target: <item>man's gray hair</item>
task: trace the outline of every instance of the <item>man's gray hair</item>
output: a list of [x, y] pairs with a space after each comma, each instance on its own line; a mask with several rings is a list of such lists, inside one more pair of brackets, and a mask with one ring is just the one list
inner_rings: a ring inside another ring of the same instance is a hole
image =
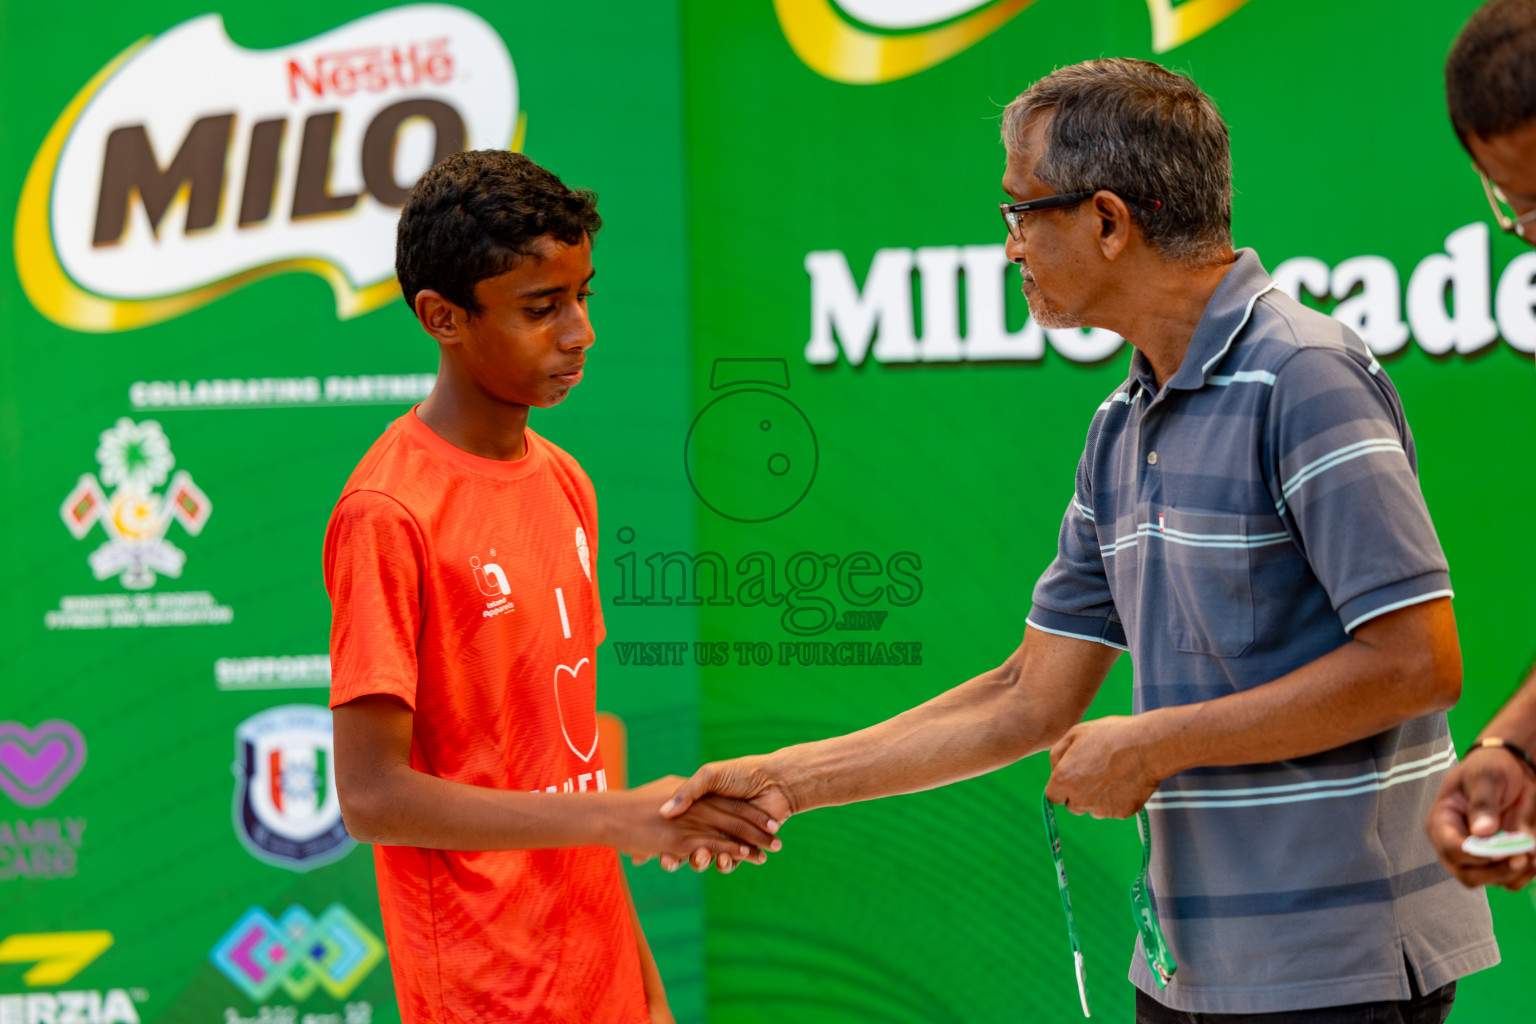
[[1195, 266], [1221, 261], [1231, 249], [1231, 166], [1228, 130], [1213, 102], [1192, 81], [1149, 61], [1108, 57], [1061, 68], [1036, 82], [1007, 106], [1002, 119], [1002, 139], [1009, 155], [1020, 156], [1024, 132], [1038, 115], [1051, 114], [1044, 153], [1034, 167], [1034, 176], [1057, 193], [1102, 189], [1159, 199], [1163, 206], [1154, 212], [1126, 203], [1147, 242], [1167, 259]]

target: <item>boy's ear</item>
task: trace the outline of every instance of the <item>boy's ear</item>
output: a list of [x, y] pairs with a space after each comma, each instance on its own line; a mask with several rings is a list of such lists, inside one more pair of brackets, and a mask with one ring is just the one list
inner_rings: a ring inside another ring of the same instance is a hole
[[423, 328], [441, 344], [458, 344], [463, 338], [462, 330], [469, 318], [468, 312], [433, 289], [421, 289], [414, 299], [414, 310]]

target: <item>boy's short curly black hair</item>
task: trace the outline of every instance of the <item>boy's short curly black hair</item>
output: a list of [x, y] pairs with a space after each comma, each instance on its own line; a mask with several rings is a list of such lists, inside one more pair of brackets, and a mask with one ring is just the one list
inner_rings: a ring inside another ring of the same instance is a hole
[[426, 171], [413, 187], [403, 207], [397, 227], [396, 271], [405, 301], [413, 310], [417, 292], [430, 288], [473, 315], [482, 311], [473, 291], [477, 282], [511, 271], [522, 259], [538, 254], [537, 241], [546, 235], [572, 246], [595, 235], [603, 223], [596, 209], [597, 195], [589, 190], [571, 190], [557, 176], [521, 154], [490, 149], [454, 153]]

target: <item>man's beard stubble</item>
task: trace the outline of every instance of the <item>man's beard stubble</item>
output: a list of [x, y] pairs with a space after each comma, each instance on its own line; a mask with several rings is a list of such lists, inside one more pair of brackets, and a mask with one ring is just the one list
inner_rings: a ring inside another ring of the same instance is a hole
[[[1038, 284], [1031, 278], [1028, 284], [1022, 289], [1027, 303], [1030, 315], [1039, 326], [1045, 329], [1082, 328], [1085, 324], [1082, 317], [1053, 308], [1040, 291]], [[1034, 286], [1036, 298], [1031, 298], [1029, 294], [1029, 286]]]

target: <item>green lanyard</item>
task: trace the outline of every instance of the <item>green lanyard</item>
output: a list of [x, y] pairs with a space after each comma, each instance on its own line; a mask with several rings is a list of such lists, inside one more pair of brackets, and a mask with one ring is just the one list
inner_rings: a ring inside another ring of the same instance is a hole
[[1145, 959], [1160, 988], [1166, 988], [1176, 971], [1177, 966], [1160, 925], [1147, 886], [1151, 849], [1151, 832], [1148, 814], [1144, 806], [1137, 812], [1137, 823], [1142, 849], [1142, 861], [1140, 870], [1130, 889], [1133, 916], [1140, 934]]
[[[1144, 808], [1138, 812], [1137, 820], [1142, 849], [1142, 866], [1130, 890], [1133, 918], [1141, 938], [1143, 951], [1149, 967], [1160, 988], [1166, 987], [1176, 971], [1177, 967], [1159, 923], [1147, 886], [1147, 878], [1150, 862], [1150, 821]], [[1065, 866], [1052, 803], [1043, 796], [1042, 801], [1044, 822], [1056, 873], [1060, 897], [1065, 914], [1082, 1008], [1085, 1017], [1090, 1016], [1084, 959], [1072, 909]]]

